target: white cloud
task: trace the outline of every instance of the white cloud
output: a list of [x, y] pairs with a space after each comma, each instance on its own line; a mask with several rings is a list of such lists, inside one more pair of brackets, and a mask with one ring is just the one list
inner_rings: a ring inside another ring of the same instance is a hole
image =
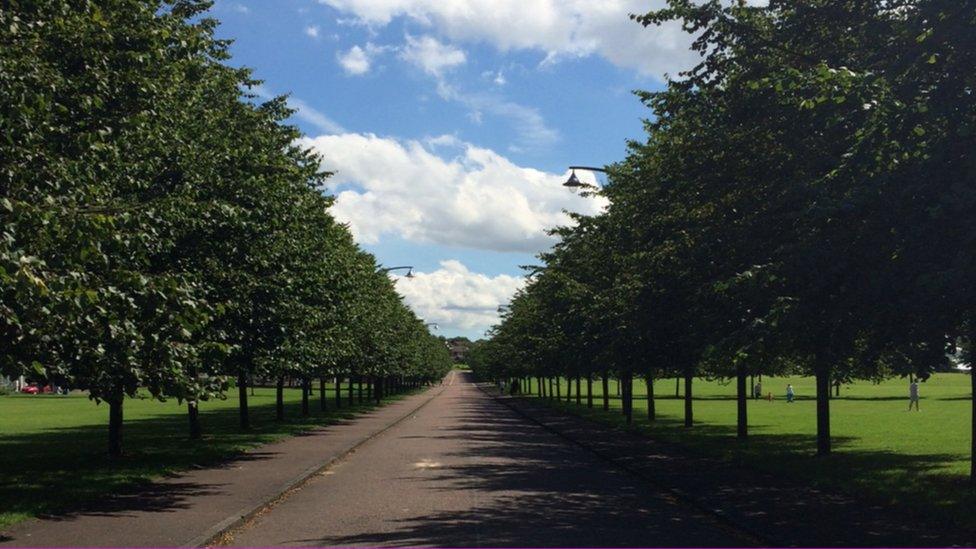
[[320, 35], [320, 27], [316, 25], [307, 26], [304, 30], [305, 34], [313, 39], [317, 39]]
[[496, 86], [503, 86], [508, 82], [501, 70], [497, 71], [488, 71], [484, 71], [481, 75], [483, 79], [492, 81]]
[[666, 72], [675, 75], [680, 70], [690, 68], [698, 56], [689, 50], [690, 38], [676, 22], [646, 29], [628, 18], [631, 13], [641, 14], [665, 6], [662, 0], [471, 0], [318, 0], [354, 17], [363, 24], [374, 27], [387, 25], [396, 17], [406, 17], [454, 41], [487, 42], [499, 50], [536, 50], [546, 55], [547, 63], [565, 58], [600, 55], [616, 65], [636, 69], [642, 73], [659, 77]]
[[425, 35], [418, 38], [407, 35], [405, 45], [400, 55], [402, 59], [420, 68], [430, 75], [440, 77], [445, 71], [465, 63], [466, 57], [464, 51], [448, 44], [444, 44], [429, 35]]
[[536, 108], [525, 106], [502, 98], [492, 94], [462, 92], [456, 87], [440, 80], [437, 89], [441, 98], [461, 103], [469, 109], [469, 117], [475, 124], [481, 124], [482, 116], [485, 112], [508, 119], [512, 122], [518, 137], [516, 148], [522, 151], [544, 148], [558, 141], [560, 137], [559, 132], [547, 125], [544, 118]]
[[378, 46], [368, 41], [364, 47], [355, 45], [347, 51], [337, 53], [337, 59], [340, 64], [347, 73], [353, 75], [361, 75], [370, 71], [374, 60], [378, 55], [394, 49], [396, 49], [390, 46]]
[[[290, 96], [287, 98], [287, 104], [291, 109], [296, 110], [294, 116], [310, 124], [319, 130], [326, 133], [345, 133], [345, 129], [341, 125], [334, 121], [323, 113], [312, 107], [300, 99]], [[252, 86], [251, 91], [259, 97], [268, 100], [276, 96], [263, 85]]]
[[[404, 45], [399, 47], [388, 45], [378, 46], [368, 41], [364, 48], [353, 46], [349, 51], [337, 53], [337, 60], [348, 74], [361, 75], [370, 71], [377, 55], [392, 51], [399, 52], [399, 58], [421, 69], [436, 80], [437, 92], [442, 99], [459, 103], [468, 108], [468, 117], [476, 124], [481, 124], [485, 113], [507, 119], [511, 122], [517, 135], [516, 141], [509, 150], [530, 151], [546, 148], [559, 140], [559, 133], [547, 125], [544, 118], [537, 109], [516, 103], [492, 93], [471, 93], [463, 91], [445, 79], [445, 73], [467, 61], [463, 51], [429, 36], [414, 37], [407, 34]], [[501, 71], [487, 73], [498, 87], [507, 82]]]
[[[337, 172], [328, 185], [338, 195], [333, 210], [338, 219], [348, 223], [359, 242], [376, 243], [383, 235], [396, 235], [409, 241], [496, 251], [536, 253], [554, 243], [546, 229], [572, 223], [565, 210], [594, 214], [606, 203], [601, 199], [579, 197], [561, 185], [567, 176], [518, 166], [496, 152], [444, 137], [427, 142], [404, 141], [367, 134], [344, 134], [306, 138], [303, 143], [314, 148], [325, 158], [325, 167]], [[447, 158], [434, 153], [434, 147], [440, 147], [457, 156]]]
[[444, 134], [438, 136], [428, 137], [424, 139], [424, 143], [430, 147], [443, 147], [462, 148], [467, 145], [455, 134]]
[[340, 64], [347, 73], [353, 75], [361, 75], [368, 72], [371, 65], [371, 61], [370, 57], [364, 49], [357, 45], [355, 45], [346, 52], [337, 54], [337, 59]]
[[440, 262], [441, 268], [429, 273], [415, 272], [413, 278], [401, 281], [396, 287], [408, 305], [425, 321], [437, 323], [441, 330], [469, 331], [476, 330], [481, 332], [498, 321], [498, 307], [509, 301], [516, 291], [525, 284], [524, 278], [505, 275], [490, 277], [480, 273], [472, 272], [458, 260], [448, 260]]

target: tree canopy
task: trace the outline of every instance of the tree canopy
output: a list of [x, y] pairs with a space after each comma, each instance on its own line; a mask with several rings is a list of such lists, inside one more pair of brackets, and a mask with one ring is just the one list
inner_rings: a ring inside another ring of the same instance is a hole
[[[110, 403], [110, 451], [121, 453], [122, 400], [144, 391], [155, 398], [187, 400], [194, 409], [200, 401], [222, 397], [234, 378], [241, 389], [255, 376], [365, 375], [420, 382], [440, 378], [451, 365], [447, 351], [404, 304], [374, 259], [356, 246], [347, 228], [330, 215], [331, 198], [322, 193], [326, 162], [299, 144], [300, 131], [284, 122], [291, 114], [283, 97], [262, 101], [250, 91], [259, 83], [248, 70], [229, 67], [228, 42], [214, 38], [217, 22], [206, 15], [210, 2], [202, 0], [10, 0], [0, 8], [0, 226], [0, 373], [50, 380], [87, 391], [92, 399]], [[247, 426], [246, 397], [242, 401], [242, 425]]]

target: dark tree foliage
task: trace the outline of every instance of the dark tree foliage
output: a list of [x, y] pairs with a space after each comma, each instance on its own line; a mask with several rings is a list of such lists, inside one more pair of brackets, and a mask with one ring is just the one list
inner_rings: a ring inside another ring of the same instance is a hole
[[282, 97], [259, 103], [248, 90], [258, 83], [247, 70], [227, 67], [227, 43], [213, 37], [216, 21], [207, 17], [208, 0], [9, 0], [0, 7], [0, 216], [0, 372], [85, 389], [92, 399], [110, 405], [109, 452], [122, 454], [123, 401], [144, 392], [158, 399], [174, 398], [187, 402], [191, 437], [201, 436], [198, 411], [202, 401], [223, 396], [232, 378], [239, 386], [242, 427], [248, 427], [246, 384], [258, 374], [297, 377], [308, 387], [311, 376], [340, 375], [396, 379], [389, 386], [397, 389], [440, 378], [450, 367], [450, 356], [400, 299], [374, 260], [354, 245], [348, 230], [329, 215], [331, 200], [318, 190], [329, 174], [321, 169], [321, 159], [300, 145], [298, 130], [283, 123], [291, 114]]
[[[739, 436], [747, 436], [746, 377], [761, 373], [802, 372], [817, 377], [817, 454], [830, 453], [829, 389], [838, 381], [912, 375], [925, 377], [945, 363], [956, 342], [973, 340], [976, 227], [970, 212], [976, 199], [976, 2], [969, 0], [771, 0], [766, 7], [718, 0], [669, 0], [665, 8], [633, 18], [645, 26], [677, 21], [692, 35], [701, 62], [668, 82], [662, 91], [637, 93], [652, 112], [645, 140], [630, 144], [626, 159], [608, 168], [610, 182], [601, 191], [611, 202], [605, 213], [556, 232], [561, 242], [542, 258], [544, 265], [494, 331], [492, 357], [520, 357], [530, 376], [609, 370], [622, 379], [637, 371], [649, 377], [662, 374], [686, 377], [686, 424], [692, 426], [691, 379], [696, 376], [737, 379]], [[549, 345], [583, 364], [551, 361]], [[571, 306], [572, 322], [558, 321]]]

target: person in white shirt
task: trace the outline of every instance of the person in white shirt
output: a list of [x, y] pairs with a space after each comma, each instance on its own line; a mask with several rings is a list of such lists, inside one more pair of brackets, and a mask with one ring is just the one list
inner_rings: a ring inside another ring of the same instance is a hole
[[910, 398], [908, 411], [911, 411], [913, 403], [916, 411], [919, 411], [919, 389], [918, 382], [913, 380], [910, 384], [909, 389], [909, 398]]

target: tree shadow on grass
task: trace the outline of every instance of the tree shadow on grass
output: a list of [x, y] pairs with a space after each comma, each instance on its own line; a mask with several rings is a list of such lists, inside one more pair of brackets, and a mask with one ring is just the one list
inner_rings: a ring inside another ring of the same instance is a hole
[[[573, 414], [613, 427], [621, 436], [602, 441], [604, 449], [614, 455], [633, 455], [635, 446], [643, 450], [641, 461], [647, 462], [647, 454], [657, 452], [671, 459], [662, 482], [674, 482], [687, 489], [707, 494], [711, 506], [726, 497], [729, 509], [742, 516], [763, 517], [761, 527], [776, 534], [780, 543], [804, 545], [930, 545], [967, 544], [974, 540], [976, 501], [962, 475], [945, 473], [947, 464], [966, 456], [943, 453], [916, 455], [858, 449], [854, 437], [832, 437], [834, 452], [826, 457], [815, 457], [815, 438], [807, 435], [751, 434], [746, 441], [737, 440], [735, 426], [698, 423], [688, 430], [679, 418], [660, 418], [650, 425], [644, 417], [628, 428], [621, 414], [557, 404], [554, 413]], [[795, 517], [804, 516], [803, 523], [822, 525], [804, 534]], [[785, 518], [772, 520], [775, 513]], [[573, 420], [564, 428], [573, 429]], [[815, 506], [805, 500], [818, 500]]]
[[[58, 520], [80, 514], [117, 514], [129, 511], [160, 511], [181, 509], [188, 498], [211, 493], [216, 487], [201, 484], [172, 482], [157, 484], [151, 481], [161, 476], [175, 476], [180, 471], [218, 466], [231, 467], [240, 462], [267, 459], [270, 455], [261, 451], [244, 453], [244, 450], [288, 436], [300, 435], [320, 426], [346, 422], [374, 406], [366, 404], [321, 412], [314, 401], [312, 416], [301, 418], [300, 403], [286, 402], [286, 422], [275, 422], [275, 404], [250, 406], [252, 429], [240, 430], [237, 408], [203, 409], [199, 414], [205, 437], [196, 441], [188, 439], [188, 423], [184, 413], [169, 413], [149, 418], [125, 421], [123, 428], [125, 455], [117, 459], [110, 459], [106, 453], [107, 425], [89, 425], [51, 429], [19, 435], [4, 435], [0, 441], [0, 511], [11, 516], [26, 515]], [[10, 527], [0, 514], [0, 530]]]

